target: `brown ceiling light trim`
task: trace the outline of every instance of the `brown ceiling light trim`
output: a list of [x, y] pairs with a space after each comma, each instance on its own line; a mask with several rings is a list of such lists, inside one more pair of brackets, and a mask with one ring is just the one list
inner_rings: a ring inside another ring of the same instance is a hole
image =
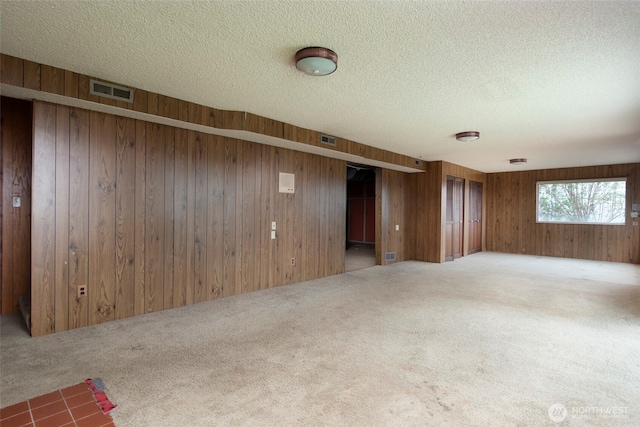
[[307, 47], [298, 51], [295, 56], [296, 66], [298, 69], [306, 74], [313, 76], [323, 76], [333, 73], [337, 68], [338, 55], [330, 49], [321, 47]]
[[480, 133], [476, 131], [465, 131], [467, 132], [462, 132], [458, 133], [455, 135], [457, 140], [459, 141], [463, 141], [465, 142], [478, 140], [480, 136]]

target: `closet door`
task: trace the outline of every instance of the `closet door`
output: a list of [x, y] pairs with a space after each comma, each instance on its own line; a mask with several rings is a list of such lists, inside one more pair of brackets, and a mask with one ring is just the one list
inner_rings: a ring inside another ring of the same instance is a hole
[[460, 178], [454, 178], [453, 185], [453, 198], [452, 203], [453, 207], [452, 222], [453, 233], [452, 234], [452, 245], [453, 259], [462, 257], [463, 247], [463, 230], [464, 180]]
[[463, 228], [464, 194], [464, 180], [460, 178], [456, 178], [451, 176], [447, 176], [446, 194], [445, 225], [445, 261], [451, 261], [462, 256], [463, 242]]
[[469, 181], [469, 188], [470, 191], [469, 196], [469, 254], [473, 254], [482, 250], [482, 206], [483, 188], [481, 182]]
[[453, 202], [454, 180], [453, 176], [447, 176], [446, 194], [445, 223], [445, 261], [453, 261]]

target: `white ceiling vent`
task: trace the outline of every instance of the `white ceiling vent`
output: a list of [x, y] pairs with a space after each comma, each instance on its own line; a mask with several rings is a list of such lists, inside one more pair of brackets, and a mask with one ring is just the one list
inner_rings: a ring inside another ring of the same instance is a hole
[[336, 137], [321, 134], [320, 140], [322, 144], [330, 145], [335, 147], [337, 145], [336, 142]]
[[133, 102], [133, 89], [113, 85], [113, 84], [98, 81], [91, 79], [90, 82], [90, 94], [108, 98], [131, 103]]

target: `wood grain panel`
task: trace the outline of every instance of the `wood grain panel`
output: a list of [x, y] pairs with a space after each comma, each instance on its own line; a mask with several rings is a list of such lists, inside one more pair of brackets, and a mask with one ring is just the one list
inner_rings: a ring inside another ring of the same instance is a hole
[[40, 64], [24, 60], [24, 88], [40, 91], [41, 87], [40, 83], [41, 79], [41, 66]]
[[[630, 217], [630, 205], [639, 199], [635, 193], [640, 185], [637, 172], [640, 164], [623, 164], [586, 167], [488, 174], [487, 179], [488, 217], [487, 222], [490, 229], [487, 238], [487, 250], [499, 252], [514, 253], [634, 263], [640, 262], [633, 248], [638, 245], [637, 229]], [[536, 182], [569, 179], [593, 179], [627, 177], [627, 220], [625, 225], [561, 224], [536, 223]], [[516, 205], [520, 209], [512, 209]]]
[[237, 265], [237, 276], [241, 284], [241, 293], [251, 292], [255, 290], [255, 274], [256, 266], [259, 271], [259, 264], [256, 259], [256, 251], [255, 238], [258, 234], [259, 228], [259, 223], [256, 219], [257, 195], [255, 189], [255, 182], [256, 168], [258, 164], [256, 161], [256, 144], [244, 141], [239, 141], [238, 145], [243, 148], [238, 150], [239, 165], [238, 172], [241, 176], [242, 189], [239, 193], [241, 198], [241, 222], [239, 255]]
[[307, 243], [314, 240], [318, 233], [317, 198], [318, 193], [317, 189], [320, 178], [315, 158], [311, 156], [304, 156], [305, 179], [303, 184], [305, 197], [303, 217], [304, 221], [304, 233], [305, 241], [304, 250], [305, 262], [304, 266], [305, 272], [305, 280], [311, 280], [317, 278], [318, 265], [319, 261], [317, 256], [316, 247]]
[[194, 236], [194, 257], [193, 261], [194, 265], [194, 302], [202, 302], [207, 300], [208, 291], [207, 290], [207, 218], [208, 172], [208, 151], [207, 136], [198, 132], [188, 134], [191, 141], [193, 139], [194, 151], [195, 187]]
[[0, 58], [0, 83], [22, 87], [24, 82], [24, 60], [8, 55], [2, 55]]
[[[40, 280], [34, 282], [35, 332], [41, 335], [56, 330], [56, 318], [68, 318], [70, 328], [275, 286], [341, 272], [344, 267], [346, 165], [344, 161], [148, 123], [64, 107], [57, 113], [56, 106], [38, 102], [36, 141], [40, 160], [33, 175], [50, 186], [35, 205], [40, 213], [36, 228], [39, 244], [33, 248], [33, 272]], [[68, 262], [67, 307], [56, 303], [56, 286], [64, 286], [65, 278], [56, 273], [56, 256], [64, 245], [64, 238], [68, 238]], [[287, 172], [296, 174], [296, 193], [291, 195], [278, 193], [278, 172]], [[68, 224], [56, 223], [56, 205], [62, 213], [67, 203]], [[89, 297], [77, 299], [74, 294], [79, 284], [88, 284]], [[60, 133], [59, 143], [68, 139], [68, 151], [56, 151], [56, 138]], [[278, 223], [277, 240], [270, 240], [270, 227], [273, 220]], [[68, 170], [68, 176], [56, 180], [56, 165]], [[402, 178], [394, 183], [395, 191], [402, 186]], [[403, 207], [399, 204], [392, 208], [400, 213]], [[296, 258], [296, 266], [291, 265], [290, 258]], [[64, 124], [57, 130], [56, 121]]]
[[223, 296], [224, 283], [223, 270], [224, 248], [224, 205], [225, 165], [225, 142], [223, 137], [212, 135], [207, 135], [208, 157], [207, 224], [207, 300], [216, 299]]
[[[31, 102], [2, 97], [0, 101], [1, 110], [0, 163], [1, 191], [2, 208], [0, 214], [0, 251], [2, 255], [0, 269], [0, 284], [1, 314], [18, 311], [18, 302], [20, 295], [29, 295], [31, 279], [31, 258], [30, 254], [31, 230], [31, 201], [32, 149], [32, 107]], [[14, 208], [11, 201], [14, 196], [21, 196], [21, 208]]]
[[255, 265], [254, 266], [253, 289], [258, 290], [263, 289], [262, 285], [264, 282], [261, 276], [263, 259], [261, 255], [262, 249], [263, 237], [271, 237], [266, 235], [270, 229], [270, 224], [265, 224], [264, 217], [262, 214], [263, 206], [262, 195], [262, 183], [263, 179], [262, 172], [262, 166], [263, 160], [262, 155], [263, 151], [261, 145], [254, 145], [255, 155], [252, 167], [254, 170], [254, 196], [255, 210], [253, 219], [254, 227], [253, 241], [250, 243], [254, 246], [253, 253]]
[[56, 185], [55, 181], [56, 127], [56, 106], [48, 103], [34, 102], [33, 184], [32, 217], [32, 276], [33, 286], [31, 296], [32, 325], [31, 332], [32, 336], [40, 336], [55, 332], [55, 239], [56, 234], [55, 225], [55, 203]]
[[136, 164], [134, 189], [136, 195], [134, 213], [135, 217], [134, 222], [135, 232], [135, 269], [134, 300], [134, 316], [146, 313], [146, 210], [146, 171], [147, 167], [146, 156], [147, 124], [142, 121], [136, 120], [135, 160]]
[[116, 254], [115, 236], [116, 232], [115, 215], [116, 159], [116, 117], [110, 115], [94, 112], [90, 113], [90, 183], [89, 228], [89, 274], [90, 282], [88, 286], [89, 308], [89, 323], [94, 324], [114, 320], [115, 316], [114, 308], [115, 302], [115, 270], [113, 264]]
[[[280, 234], [278, 238], [281, 244], [280, 248], [282, 257], [281, 260], [281, 285], [285, 285], [293, 283], [295, 266], [291, 264], [294, 257], [295, 236], [294, 235], [294, 205], [295, 193], [279, 193], [279, 207], [282, 213], [278, 227]], [[283, 150], [280, 152], [281, 168], [278, 172], [290, 173], [295, 175], [295, 152], [288, 150]], [[329, 275], [331, 270], [331, 261], [328, 253], [329, 239], [324, 242], [324, 251], [322, 252], [326, 260], [325, 267], [325, 275]], [[325, 211], [330, 208], [327, 204]], [[295, 179], [299, 182], [300, 176]]]
[[223, 297], [235, 295], [239, 285], [236, 280], [236, 265], [237, 231], [236, 220], [238, 212], [236, 212], [237, 200], [236, 202], [237, 180], [237, 159], [236, 140], [232, 139], [225, 139], [225, 164], [224, 177], [225, 181], [224, 188], [224, 240], [223, 263]]
[[136, 264], [135, 229], [136, 225], [135, 216], [136, 199], [135, 194], [136, 187], [135, 183], [136, 173], [136, 122], [132, 119], [117, 117], [116, 151], [116, 243], [115, 272], [115, 318], [120, 319], [133, 316], [135, 312], [135, 284]]
[[163, 117], [178, 120], [179, 118], [179, 101], [178, 99], [162, 95], [158, 95], [158, 107], [159, 109], [158, 114]]
[[[173, 308], [174, 265], [174, 201], [175, 167], [175, 127], [164, 126], [165, 135], [164, 146], [165, 151], [164, 168], [164, 242], [163, 287], [164, 309]], [[176, 115], [177, 113], [177, 101], [176, 103]]]
[[274, 148], [270, 146], [261, 146], [262, 154], [260, 168], [261, 173], [260, 176], [262, 182], [261, 189], [261, 208], [260, 212], [262, 225], [260, 238], [261, 244], [260, 256], [261, 260], [260, 269], [260, 278], [259, 289], [265, 289], [273, 287], [273, 270], [275, 246], [275, 239], [271, 239], [271, 226], [275, 216], [275, 195], [274, 190], [276, 186], [274, 179], [274, 169], [273, 158]]
[[145, 183], [146, 187], [145, 250], [145, 312], [161, 311], [164, 307], [164, 273], [165, 251], [165, 143], [165, 127], [157, 124], [147, 123], [146, 158], [146, 174]]
[[64, 95], [65, 91], [65, 72], [64, 70], [46, 65], [42, 65], [41, 70], [41, 89], [42, 91], [56, 94], [60, 95]]
[[78, 74], [70, 71], [64, 71], [64, 95], [68, 97], [74, 98], [78, 98], [79, 94], [79, 78]]
[[89, 225], [87, 220], [89, 216], [89, 142], [90, 114], [87, 110], [71, 109], [69, 119], [69, 129], [70, 133], [69, 146], [69, 251], [69, 288], [68, 292], [69, 306], [69, 329], [88, 326], [88, 297], [77, 297], [77, 288], [81, 285], [89, 285]]
[[69, 151], [69, 108], [65, 106], [57, 106], [56, 119], [56, 154], [55, 158], [56, 184], [55, 206], [56, 214], [55, 221], [56, 227], [55, 250], [55, 331], [60, 332], [68, 330], [69, 322], [69, 300], [68, 296], [69, 292], [69, 233], [63, 231], [69, 229], [69, 166], [70, 162]]
[[[173, 302], [173, 307], [179, 307], [187, 305], [187, 268], [188, 222], [188, 212], [189, 194], [188, 190], [189, 170], [188, 131], [181, 129], [175, 129], [174, 184], [174, 239], [173, 261], [174, 271], [174, 279], [172, 300]], [[184, 114], [188, 113], [184, 110]]]
[[[393, 261], [388, 262], [383, 259], [386, 252], [396, 252], [396, 263], [408, 259], [405, 252], [405, 236], [412, 231], [408, 227], [406, 220], [407, 216], [405, 211], [408, 205], [408, 201], [405, 197], [404, 187], [407, 185], [408, 175], [404, 173], [385, 169], [377, 170], [376, 193], [380, 196], [375, 198], [378, 205], [376, 209], [377, 213], [377, 221], [376, 228], [380, 228], [379, 237], [377, 240], [377, 252], [379, 250], [380, 264], [384, 265], [393, 263]], [[400, 227], [396, 231], [396, 225]]]
[[195, 131], [186, 131], [187, 143], [187, 157], [186, 161], [187, 165], [186, 190], [187, 209], [186, 214], [186, 258], [185, 267], [186, 271], [184, 297], [184, 302], [186, 306], [195, 302], [195, 249], [196, 242], [195, 237], [196, 187], [195, 158]]

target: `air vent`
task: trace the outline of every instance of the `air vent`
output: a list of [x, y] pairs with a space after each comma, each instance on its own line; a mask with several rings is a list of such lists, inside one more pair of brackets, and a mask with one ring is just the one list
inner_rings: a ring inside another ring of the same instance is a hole
[[394, 252], [385, 252], [385, 260], [386, 262], [391, 261], [396, 261], [396, 253]]
[[322, 134], [320, 139], [321, 143], [335, 147], [337, 145], [336, 142], [336, 137], [326, 135]]
[[98, 81], [91, 79], [90, 82], [90, 94], [108, 98], [131, 103], [133, 102], [133, 89], [122, 87], [117, 86], [107, 83]]
[[422, 166], [423, 163], [422, 160], [418, 159], [415, 159], [415, 166]]

